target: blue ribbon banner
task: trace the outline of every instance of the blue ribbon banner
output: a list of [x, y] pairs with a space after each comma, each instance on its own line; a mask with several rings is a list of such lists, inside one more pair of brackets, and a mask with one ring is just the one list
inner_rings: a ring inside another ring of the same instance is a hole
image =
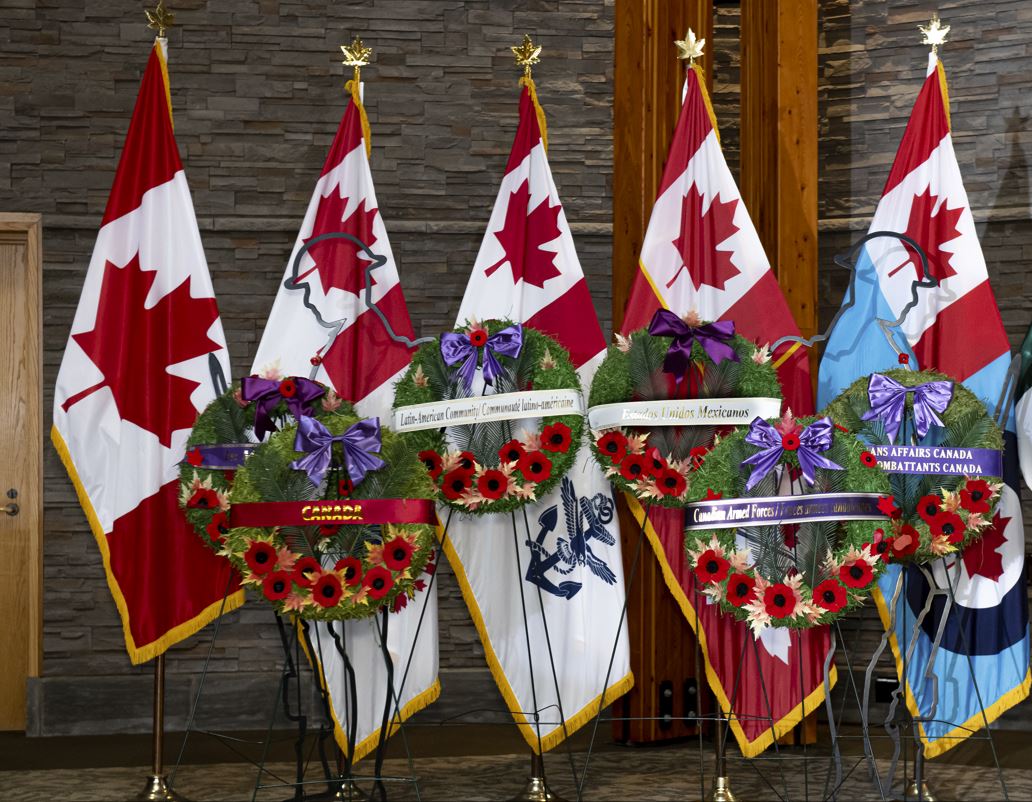
[[708, 529], [724, 529], [757, 526], [768, 526], [826, 520], [882, 520], [888, 517], [878, 509], [879, 493], [832, 493], [807, 495], [725, 499], [695, 502], [686, 506], [686, 531]]
[[887, 473], [997, 477], [1003, 476], [1002, 451], [991, 449], [942, 446], [884, 445], [874, 445], [869, 447], [881, 466]]
[[200, 445], [187, 449], [188, 452], [197, 451], [201, 455], [202, 461], [197, 467], [216, 470], [234, 470], [240, 467], [257, 447], [259, 443], [249, 443], [245, 444], [232, 444]]

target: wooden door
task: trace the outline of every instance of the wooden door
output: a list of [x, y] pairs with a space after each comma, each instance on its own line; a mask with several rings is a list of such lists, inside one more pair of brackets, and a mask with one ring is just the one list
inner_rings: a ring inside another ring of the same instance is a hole
[[38, 214], [0, 214], [0, 555], [0, 721], [0, 730], [25, 730], [26, 712], [26, 678], [39, 676], [41, 660], [42, 495], [41, 280], [41, 222]]

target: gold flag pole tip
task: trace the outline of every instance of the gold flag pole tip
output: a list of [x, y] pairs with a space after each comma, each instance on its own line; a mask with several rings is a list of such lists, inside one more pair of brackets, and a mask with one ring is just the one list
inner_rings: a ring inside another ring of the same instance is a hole
[[523, 68], [524, 72], [524, 77], [531, 78], [531, 74], [532, 66], [540, 63], [540, 55], [542, 51], [542, 46], [534, 44], [529, 35], [525, 34], [521, 44], [510, 48], [515, 58], [516, 65]]
[[144, 9], [148, 23], [147, 28], [157, 31], [157, 38], [164, 39], [166, 34], [166, 30], [174, 25], [175, 15], [166, 8], [164, 4], [164, 0], [158, 0], [157, 5], [152, 9]]
[[340, 48], [344, 56], [343, 65], [354, 67], [353, 80], [355, 81], [356, 87], [360, 81], [360, 68], [369, 65], [373, 52], [372, 48], [366, 47], [359, 36], [355, 35], [350, 45], [341, 45]]
[[693, 30], [689, 28], [683, 40], [675, 40], [675, 44], [678, 50], [678, 59], [689, 61], [689, 66], [694, 66], [696, 60], [702, 57], [706, 40], [697, 38]]
[[951, 26], [947, 25], [942, 25], [937, 13], [934, 13], [927, 27], [923, 25], [917, 26], [923, 35], [921, 43], [930, 46], [932, 54], [937, 54], [939, 47], [947, 42], [946, 38], [951, 30]]

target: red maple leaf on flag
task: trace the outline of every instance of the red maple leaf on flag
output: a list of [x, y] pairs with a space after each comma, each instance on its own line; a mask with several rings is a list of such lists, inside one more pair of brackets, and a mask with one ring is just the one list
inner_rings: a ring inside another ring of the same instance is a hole
[[505, 251], [503, 258], [485, 270], [488, 277], [505, 263], [509, 262], [515, 284], [521, 278], [527, 283], [542, 288], [546, 281], [562, 274], [555, 264], [556, 252], [543, 250], [542, 246], [551, 242], [562, 235], [557, 222], [562, 206], [551, 206], [547, 197], [532, 210], [528, 210], [530, 197], [529, 180], [525, 179], [511, 194], [506, 211], [506, 219], [502, 229], [493, 233]]
[[1002, 517], [998, 510], [994, 515], [991, 526], [986, 528], [980, 538], [964, 549], [962, 557], [969, 578], [979, 575], [998, 582], [1003, 573], [1002, 554], [997, 550], [1006, 543], [1005, 531], [1007, 526], [1011, 522], [1011, 517]]
[[172, 432], [192, 426], [198, 412], [189, 398], [200, 383], [170, 373], [168, 367], [220, 350], [222, 346], [208, 337], [207, 332], [219, 316], [215, 298], [193, 298], [189, 278], [148, 308], [145, 303], [158, 273], [141, 269], [138, 252], [123, 268], [107, 262], [99, 296], [94, 328], [90, 331], [72, 335], [74, 339], [104, 376], [104, 380], [70, 397], [63, 405], [64, 410], [106, 385], [114, 397], [120, 417], [154, 434], [165, 447], [170, 447]]
[[680, 265], [665, 286], [672, 287], [683, 270], [687, 270], [697, 292], [704, 283], [722, 291], [727, 281], [741, 272], [732, 262], [732, 250], [718, 250], [718, 246], [740, 230], [733, 221], [738, 199], [722, 202], [718, 194], [713, 200], [708, 210], [703, 214], [703, 196], [693, 184], [682, 200], [679, 236], [672, 243], [680, 256]]
[[[308, 255], [315, 261], [315, 267], [298, 276], [299, 283], [317, 270], [324, 293], [333, 287], [358, 295], [365, 289], [365, 268], [370, 262], [354, 243], [343, 239], [335, 238], [319, 242], [308, 250]], [[341, 232], [351, 234], [371, 248], [376, 241], [372, 226], [379, 209], [369, 209], [367, 200], [363, 199], [344, 220], [344, 214], [350, 199], [342, 196], [336, 186], [327, 197], [321, 198], [313, 225], [311, 236], [305, 239], [305, 244], [321, 234]], [[372, 277], [372, 284], [376, 284], [375, 272]]]
[[[942, 251], [941, 246], [961, 235], [956, 226], [963, 212], [962, 208], [949, 209], [945, 200], [939, 205], [939, 196], [932, 195], [930, 188], [913, 198], [905, 234], [917, 242], [925, 252], [928, 258], [928, 270], [930, 275], [941, 282], [957, 273], [949, 264], [953, 254]], [[917, 252], [909, 245], [904, 243], [909, 258], [887, 274], [892, 276], [909, 265], [915, 269], [915, 279], [923, 279], [922, 264]], [[932, 213], [938, 203], [938, 210]]]

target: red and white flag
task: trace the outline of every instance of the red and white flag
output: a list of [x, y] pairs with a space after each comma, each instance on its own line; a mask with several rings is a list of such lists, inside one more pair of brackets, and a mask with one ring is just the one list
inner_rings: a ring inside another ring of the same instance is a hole
[[[732, 320], [738, 333], [762, 346], [798, 331], [721, 150], [716, 124], [699, 67], [687, 69], [682, 107], [642, 247], [639, 267], [627, 306], [622, 332], [629, 333], [647, 325], [658, 308], [667, 308], [682, 316], [694, 310], [704, 321]], [[748, 627], [719, 612], [695, 587], [694, 575], [683, 548], [683, 512], [652, 507], [645, 529], [669, 588], [698, 636], [710, 686], [726, 712], [731, 707], [735, 715], [730, 724], [745, 757], [755, 756], [801, 721], [803, 711], [813, 713], [824, 699], [823, 664], [829, 641], [826, 627], [793, 637], [786, 629], [765, 629], [754, 651]], [[814, 411], [806, 352], [795, 343], [773, 354], [788, 406], [799, 416]], [[630, 496], [628, 502], [640, 523], [645, 509]]]
[[[628, 640], [620, 618], [625, 598], [620, 540], [610, 485], [584, 445], [562, 488], [525, 509], [525, 516], [485, 516], [474, 520], [453, 517], [446, 534], [445, 549], [481, 638], [492, 673], [520, 729], [532, 749], [539, 752], [551, 749], [631, 687]], [[567, 349], [586, 389], [607, 348], [547, 160], [544, 118], [531, 80], [523, 79], [518, 128], [494, 208], [458, 314], [459, 325], [471, 319], [509, 319], [548, 333]], [[530, 568], [542, 553], [561, 553], [561, 546], [580, 537], [595, 558], [595, 570], [571, 560], [538, 574]], [[568, 530], [578, 519], [578, 501], [600, 512], [601, 535]], [[526, 624], [520, 599], [526, 600]], [[529, 533], [522, 521], [532, 522]]]
[[178, 468], [194, 418], [228, 382], [229, 364], [225, 340], [187, 183], [174, 137], [163, 40], [156, 41], [148, 61], [55, 386], [52, 439], [73, 482], [101, 552], [109, 586], [121, 617], [127, 650], [133, 663], [148, 661], [243, 602], [243, 592], [228, 562], [206, 547], [178, 508]]
[[[254, 360], [254, 372], [280, 371], [283, 375], [307, 375], [332, 387], [339, 396], [355, 403], [358, 413], [388, 421], [396, 382], [411, 361], [412, 349], [391, 339], [384, 324], [365, 302], [365, 269], [373, 260], [350, 241], [335, 237], [317, 242], [303, 255], [295, 272], [296, 256], [306, 244], [325, 234], [344, 232], [354, 236], [387, 262], [372, 271], [372, 301], [396, 334], [412, 339], [413, 331], [387, 233], [379, 211], [369, 163], [368, 124], [358, 88], [350, 81], [351, 95], [312, 196]], [[357, 697], [350, 699], [344, 662], [334, 646], [327, 624], [313, 623], [314, 656], [330, 696], [336, 738], [342, 750], [348, 751], [347, 729], [349, 704], [355, 704], [357, 734], [353, 759], [357, 761], [377, 747], [387, 694], [393, 694], [390, 733], [411, 715], [435, 701], [439, 694], [437, 636], [437, 591], [427, 572], [421, 579], [429, 588], [389, 618], [387, 648], [394, 666], [394, 689], [388, 688], [377, 618], [344, 624], [346, 650], [356, 676]]]

